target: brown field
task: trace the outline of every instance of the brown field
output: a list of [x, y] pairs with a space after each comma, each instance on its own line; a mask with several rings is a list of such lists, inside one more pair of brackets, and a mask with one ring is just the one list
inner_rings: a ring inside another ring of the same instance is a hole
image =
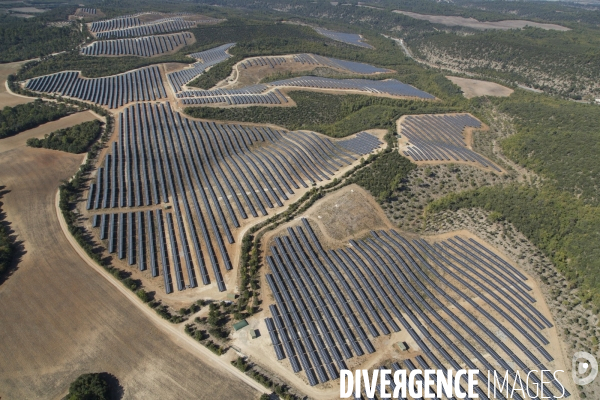
[[461, 26], [476, 29], [486, 30], [487, 29], [498, 29], [502, 30], [519, 29], [529, 26], [548, 30], [567, 31], [571, 29], [560, 25], [534, 22], [525, 20], [507, 20], [491, 22], [482, 22], [472, 18], [467, 18], [455, 16], [427, 15], [404, 11], [394, 10], [393, 12], [405, 15], [416, 19], [425, 20], [433, 23], [451, 26]]
[[58, 120], [47, 123], [14, 136], [13, 136], [0, 140], [0, 149], [3, 153], [13, 149], [26, 146], [25, 141], [30, 138], [43, 138], [46, 134], [78, 124], [96, 119], [96, 117], [90, 110], [69, 115]]
[[17, 72], [21, 65], [25, 64], [25, 60], [24, 62], [17, 62], [4, 64], [0, 64], [0, 108], [4, 108], [6, 106], [13, 106], [30, 102], [35, 99], [18, 96], [13, 95], [8, 92], [5, 83], [9, 75]]
[[[123, 388], [123, 398], [171, 399], [188, 398], [256, 398], [258, 393], [233, 375], [198, 357], [199, 350], [175, 335], [168, 335], [147, 317], [110, 282], [83, 261], [62, 232], [55, 208], [55, 196], [58, 185], [76, 172], [84, 156], [43, 149], [33, 149], [23, 146], [27, 134], [14, 136], [8, 142], [0, 141], [0, 173], [2, 209], [21, 250], [15, 271], [0, 286], [0, 397], [10, 399], [59, 399], [67, 393], [69, 383], [83, 372], [107, 372], [116, 376]], [[80, 118], [82, 113], [72, 117]]]
[[480, 80], [449, 76], [445, 77], [460, 87], [465, 98], [469, 99], [481, 96], [509, 97], [514, 91], [514, 90], [496, 83]]

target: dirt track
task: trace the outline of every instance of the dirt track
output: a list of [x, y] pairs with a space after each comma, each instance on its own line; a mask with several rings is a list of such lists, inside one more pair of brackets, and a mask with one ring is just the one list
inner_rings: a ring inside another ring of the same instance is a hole
[[15, 143], [14, 138], [11, 146], [0, 141], [0, 184], [4, 186], [1, 200], [13, 233], [23, 250], [16, 270], [0, 287], [0, 397], [10, 399], [62, 398], [71, 381], [84, 372], [107, 372], [116, 375], [124, 389], [124, 398], [164, 399], [199, 398], [255, 398], [259, 393], [229, 373], [217, 369], [212, 362], [205, 362], [197, 357], [198, 350], [191, 354], [179, 338], [169, 337], [152, 323], [114, 286], [86, 264], [73, 249], [62, 232], [54, 205], [56, 190], [61, 181], [73, 175], [84, 156], [43, 149], [31, 149]]

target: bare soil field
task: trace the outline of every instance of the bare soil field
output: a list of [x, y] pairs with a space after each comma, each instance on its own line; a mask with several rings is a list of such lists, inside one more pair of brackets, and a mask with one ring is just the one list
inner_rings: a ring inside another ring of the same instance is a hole
[[84, 156], [43, 149], [35, 149], [13, 145], [11, 150], [0, 150], [0, 182], [4, 185], [2, 201], [6, 218], [21, 249], [16, 270], [0, 287], [0, 393], [1, 397], [11, 399], [62, 398], [66, 393], [69, 383], [82, 373], [104, 371], [115, 375], [123, 388], [123, 398], [173, 399], [184, 398], [255, 398], [258, 394], [243, 382], [182, 348], [181, 340], [171, 338], [149, 321], [147, 317], [114, 286], [84, 262], [61, 231], [54, 203], [57, 188], [61, 181], [73, 176]]
[[480, 80], [449, 76], [445, 77], [460, 87], [465, 98], [469, 99], [481, 96], [509, 97], [514, 91], [514, 90], [496, 83]]
[[16, 62], [12, 63], [0, 64], [0, 108], [4, 108], [6, 106], [14, 106], [20, 104], [24, 104], [30, 102], [34, 100], [33, 98], [29, 98], [18, 96], [13, 95], [7, 91], [5, 83], [9, 75], [17, 72], [21, 65], [23, 65], [26, 61]]
[[0, 152], [5, 152], [12, 149], [26, 146], [26, 140], [30, 138], [42, 138], [46, 135], [57, 130], [67, 128], [71, 126], [96, 119], [96, 116], [90, 110], [69, 115], [58, 120], [47, 123], [32, 129], [28, 130], [17, 135], [0, 140]]
[[502, 30], [519, 29], [529, 26], [548, 30], [567, 31], [571, 29], [557, 24], [540, 23], [524, 20], [507, 20], [491, 22], [482, 22], [472, 18], [467, 18], [456, 16], [445, 16], [420, 14], [406, 11], [394, 10], [393, 12], [405, 15], [417, 19], [429, 21], [429, 22], [451, 26], [461, 26], [469, 28], [485, 30], [488, 29], [498, 29]]

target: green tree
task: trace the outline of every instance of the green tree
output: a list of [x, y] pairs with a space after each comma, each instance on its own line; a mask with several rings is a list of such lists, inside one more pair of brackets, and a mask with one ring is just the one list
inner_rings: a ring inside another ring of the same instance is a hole
[[67, 396], [67, 400], [109, 400], [109, 387], [107, 382], [102, 378], [101, 374], [96, 373], [82, 374], [70, 385], [69, 392]]

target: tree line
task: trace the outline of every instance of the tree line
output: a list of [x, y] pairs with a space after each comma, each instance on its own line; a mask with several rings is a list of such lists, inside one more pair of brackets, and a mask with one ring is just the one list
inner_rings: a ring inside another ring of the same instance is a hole
[[17, 134], [26, 130], [31, 129], [48, 122], [56, 120], [76, 111], [73, 107], [61, 103], [49, 102], [45, 102], [40, 99], [36, 99], [35, 101], [13, 107], [6, 106], [0, 113], [0, 139]]
[[96, 120], [86, 122], [67, 128], [58, 130], [45, 135], [43, 139], [31, 138], [27, 140], [26, 144], [31, 147], [58, 150], [77, 154], [84, 153], [102, 132], [102, 123]]
[[461, 111], [460, 103], [386, 98], [355, 94], [337, 95], [306, 91], [290, 91], [289, 95], [297, 105], [296, 107], [275, 107], [255, 106], [239, 108], [188, 107], [183, 111], [191, 116], [197, 118], [258, 123], [271, 123], [293, 130], [303, 129], [317, 131], [332, 137], [344, 137], [362, 130], [376, 128], [390, 128], [394, 127], [396, 120], [406, 114], [421, 114], [451, 112]]

